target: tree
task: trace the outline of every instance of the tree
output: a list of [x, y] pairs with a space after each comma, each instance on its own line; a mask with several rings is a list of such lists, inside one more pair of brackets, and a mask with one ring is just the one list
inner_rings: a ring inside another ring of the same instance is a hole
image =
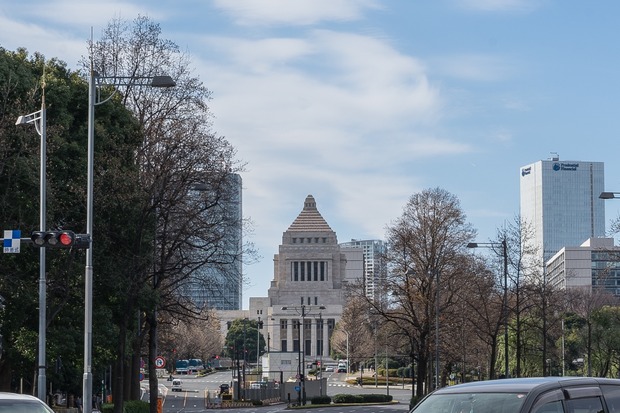
[[[124, 276], [130, 280], [129, 294], [122, 298], [122, 315], [143, 310], [144, 315], [132, 345], [131, 358], [125, 360], [123, 347], [129, 326], [121, 328], [118, 353], [122, 357], [116, 367], [125, 371], [124, 377], [136, 377], [137, 358], [144, 339], [148, 339], [150, 366], [154, 366], [158, 318], [164, 313], [183, 320], [200, 317], [200, 310], [187, 297], [187, 291], [198, 285], [208, 286], [214, 274], [205, 268], [220, 269], [219, 274], [242, 275], [230, 273], [231, 264], [241, 259], [243, 253], [251, 255], [251, 245], [231, 244], [228, 234], [239, 225], [237, 218], [227, 212], [226, 206], [238, 201], [235, 186], [231, 184], [231, 177], [242, 170], [242, 165], [234, 160], [235, 151], [223, 137], [218, 137], [209, 130], [211, 122], [207, 103], [211, 93], [190, 71], [189, 58], [171, 41], [162, 39], [160, 26], [145, 17], [139, 17], [130, 24], [120, 19], [113, 20], [104, 31], [101, 39], [91, 45], [89, 65], [102, 75], [112, 77], [152, 76], [167, 73], [175, 79], [177, 87], [164, 91], [129, 86], [116, 91], [119, 100], [134, 113], [143, 132], [142, 139], [131, 162], [139, 167], [138, 186], [142, 192], [135, 200], [140, 209], [134, 219], [136, 226], [135, 238], [129, 245], [131, 254], [137, 258]], [[116, 386], [115, 400], [122, 400], [124, 396], [135, 399], [139, 384], [134, 379], [131, 391], [123, 395], [120, 383]], [[157, 383], [152, 370], [150, 384], [152, 412], [156, 405]]]
[[359, 370], [361, 363], [374, 356], [374, 349], [372, 327], [369, 322], [367, 302], [359, 297], [353, 296], [348, 301], [343, 310], [341, 318], [337, 324], [334, 333], [331, 337], [331, 344], [330, 346], [332, 358], [337, 359], [348, 357], [349, 367], [350, 371], [355, 371], [352, 366], [355, 364]]
[[[15, 119], [40, 107], [44, 91], [47, 110], [47, 228], [64, 228], [84, 233], [86, 175], [75, 171], [86, 171], [86, 151], [87, 87], [78, 74], [68, 71], [63, 63], [53, 59], [47, 61], [39, 54], [30, 59], [25, 49], [14, 53], [1, 50], [0, 54], [0, 82], [3, 86], [0, 102], [2, 113], [0, 120], [0, 166], [0, 202], [2, 206], [2, 222], [10, 228], [21, 228], [24, 237], [38, 227], [39, 207], [39, 139], [31, 128], [15, 127]], [[76, 394], [80, 393], [80, 380], [83, 322], [83, 250], [50, 250], [47, 255], [47, 334], [48, 376], [54, 387]], [[25, 245], [22, 254], [2, 261], [3, 278], [0, 282], [0, 293], [4, 298], [5, 311], [0, 322], [5, 343], [4, 349], [13, 348], [2, 359], [2, 387], [11, 391], [11, 379], [23, 377], [24, 372], [35, 372], [34, 359], [37, 335], [37, 283], [38, 251]], [[115, 214], [119, 191], [107, 192], [121, 176], [124, 181], [131, 181], [133, 164], [114, 161], [132, 153], [139, 136], [129, 113], [119, 102], [112, 101], [99, 116], [99, 124], [108, 132], [100, 139], [99, 148], [110, 156], [100, 159], [99, 166], [105, 173], [109, 187], [97, 185], [99, 216], [110, 227], [127, 225], [127, 215]], [[102, 365], [113, 352], [107, 338], [116, 335], [107, 307], [98, 305], [93, 312], [93, 318], [99, 322], [93, 344], [95, 365]], [[110, 238], [100, 231], [95, 255], [103, 264], [109, 251], [122, 245], [126, 239], [121, 232], [115, 235], [116, 246], [109, 242]], [[114, 274], [114, 266], [120, 261], [113, 261], [98, 268], [96, 282], [106, 279], [108, 269]], [[95, 302], [99, 302], [102, 291], [99, 282], [95, 288]], [[37, 381], [26, 376], [26, 388]], [[110, 140], [117, 138], [116, 142], [110, 146]]]
[[264, 353], [265, 344], [265, 340], [259, 329], [257, 320], [241, 319], [235, 319], [230, 325], [225, 340], [225, 346], [228, 356], [235, 360], [241, 361], [245, 364], [254, 362], [257, 358], [257, 351], [259, 356]]
[[[474, 256], [468, 257], [469, 271], [468, 282], [462, 284], [458, 292], [460, 305], [453, 308], [458, 312], [451, 318], [461, 327], [457, 329], [458, 337], [450, 342], [462, 342], [462, 353], [473, 362], [473, 367], [482, 375], [480, 371], [483, 366], [487, 366], [486, 370], [490, 379], [497, 378], [496, 366], [498, 358], [498, 339], [502, 332], [504, 324], [503, 297], [503, 291], [501, 279], [491, 270], [492, 266], [488, 261]], [[468, 344], [463, 342], [464, 338], [463, 330], [471, 332], [467, 336]]]
[[[410, 359], [418, 358], [415, 395], [422, 396], [424, 392], [424, 382], [429, 382], [431, 376], [429, 366], [433, 341], [432, 336], [437, 318], [446, 313], [455, 301], [455, 293], [462, 284], [467, 256], [464, 252], [467, 244], [474, 238], [475, 232], [467, 222], [458, 200], [455, 196], [440, 188], [426, 190], [412, 196], [404, 208], [403, 215], [387, 227], [387, 240], [388, 248], [387, 259], [390, 270], [386, 282], [386, 288], [390, 293], [391, 301], [387, 304], [370, 301], [374, 312], [378, 313], [409, 339]], [[431, 388], [427, 384], [426, 391]], [[413, 353], [417, 348], [417, 355]]]
[[590, 287], [584, 287], [582, 288], [574, 287], [567, 291], [567, 296], [568, 310], [582, 320], [582, 333], [578, 336], [581, 343], [581, 347], [585, 353], [585, 360], [587, 368], [586, 376], [592, 376], [593, 362], [593, 352], [596, 345], [593, 339], [593, 335], [596, 312], [607, 305], [612, 305], [616, 303], [615, 298], [608, 293], [602, 288], [591, 289]]

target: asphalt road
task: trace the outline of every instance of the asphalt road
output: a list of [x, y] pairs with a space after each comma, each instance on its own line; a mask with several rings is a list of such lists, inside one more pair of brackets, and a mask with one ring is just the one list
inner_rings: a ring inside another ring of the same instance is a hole
[[[197, 377], [193, 375], [177, 375], [182, 381], [182, 392], [171, 391], [172, 383], [163, 378], [159, 380], [160, 392], [163, 396], [163, 413], [197, 413], [211, 411], [205, 408], [205, 398], [208, 391], [212, 395], [218, 392], [220, 384], [225, 383], [231, 384], [232, 376], [231, 371], [225, 371], [202, 377]], [[295, 412], [309, 412], [318, 413], [324, 411], [331, 413], [350, 412], [376, 412], [380, 413], [401, 412], [407, 412], [412, 390], [399, 387], [392, 387], [388, 390], [384, 387], [367, 386], [361, 387], [344, 382], [345, 374], [334, 373], [328, 376], [327, 394], [331, 396], [338, 394], [356, 394], [369, 393], [390, 394], [398, 404], [382, 406], [345, 406], [331, 407], [307, 409], [295, 409]], [[231, 408], [225, 410], [231, 413], [238, 412], [251, 413], [258, 412], [265, 413], [278, 412], [286, 409], [288, 405], [284, 404], [237, 409]], [[143, 400], [148, 400], [149, 396], [146, 388], [144, 388]]]

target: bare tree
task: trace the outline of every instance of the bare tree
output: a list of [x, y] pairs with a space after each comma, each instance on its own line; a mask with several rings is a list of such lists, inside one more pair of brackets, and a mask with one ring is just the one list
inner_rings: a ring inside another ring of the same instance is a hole
[[[500, 279], [492, 270], [487, 261], [472, 255], [468, 262], [470, 266], [470, 271], [472, 275], [467, 278], [468, 282], [463, 284], [458, 293], [462, 304], [453, 308], [458, 311], [454, 318], [461, 323], [462, 328], [467, 328], [470, 333], [470, 339], [477, 339], [468, 347], [474, 350], [473, 354], [469, 354], [470, 359], [475, 362], [476, 367], [488, 366], [486, 370], [490, 379], [497, 378], [496, 367], [498, 356], [498, 338], [501, 334], [504, 323], [503, 300], [503, 290]], [[487, 359], [482, 363], [486, 354]]]
[[[168, 74], [176, 80], [176, 88], [164, 91], [130, 86], [113, 90], [136, 115], [142, 130], [143, 140], [133, 159], [140, 167], [139, 186], [143, 194], [133, 202], [142, 202], [142, 212], [132, 224], [139, 228], [135, 243], [130, 248], [138, 259], [128, 273], [132, 281], [122, 313], [131, 314], [142, 308], [141, 326], [134, 338], [132, 355], [139, 355], [143, 340], [148, 337], [151, 412], [156, 408], [157, 388], [154, 360], [157, 355], [157, 334], [158, 314], [165, 313], [182, 320], [201, 317], [200, 310], [186, 296], [192, 285], [208, 283], [214, 274], [209, 268], [235, 281], [242, 275], [231, 271], [244, 252], [251, 256], [251, 245], [242, 246], [240, 236], [231, 243], [230, 233], [240, 226], [239, 218], [228, 212], [230, 206], [239, 202], [234, 176], [244, 167], [234, 159], [235, 151], [228, 142], [210, 131], [210, 115], [207, 104], [211, 93], [191, 72], [189, 58], [171, 41], [162, 39], [160, 26], [145, 17], [139, 17], [131, 23], [118, 19], [113, 20], [104, 31], [101, 40], [91, 43], [89, 64], [102, 76], [109, 78], [132, 78]], [[124, 342], [129, 324], [120, 328], [118, 370], [114, 398], [120, 407], [125, 397], [137, 398], [137, 381], [123, 394], [122, 378], [138, 377], [132, 371], [139, 367], [136, 356], [132, 359], [131, 368], [126, 370]]]
[[341, 354], [346, 354], [350, 365], [348, 366], [353, 372], [353, 364], [356, 370], [360, 368], [361, 363], [374, 356], [373, 330], [368, 317], [368, 308], [366, 300], [360, 297], [353, 296], [347, 303], [343, 310], [342, 316], [336, 327], [336, 334], [332, 335], [331, 346], [332, 351]]
[[[426, 190], [411, 197], [404, 209], [402, 216], [387, 227], [388, 261], [390, 269], [386, 283], [386, 287], [390, 294], [390, 303], [370, 301], [373, 311], [380, 315], [409, 339], [410, 359], [418, 358], [416, 384], [412, 392], [419, 397], [432, 386], [424, 386], [425, 381], [430, 383], [431, 379], [429, 364], [433, 340], [432, 333], [439, 335], [440, 317], [455, 303], [455, 292], [462, 281], [465, 246], [474, 238], [475, 232], [466, 220], [457, 198], [443, 189], [435, 188]], [[435, 340], [435, 349], [439, 350], [440, 343]], [[445, 382], [445, 374], [441, 380]]]

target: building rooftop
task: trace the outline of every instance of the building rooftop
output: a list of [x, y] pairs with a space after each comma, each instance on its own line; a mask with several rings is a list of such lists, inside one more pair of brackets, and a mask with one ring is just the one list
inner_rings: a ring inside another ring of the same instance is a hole
[[333, 232], [333, 231], [319, 212], [316, 206], [316, 202], [312, 195], [308, 195], [304, 202], [304, 208], [288, 229], [288, 231], [300, 231], [309, 232], [326, 231]]

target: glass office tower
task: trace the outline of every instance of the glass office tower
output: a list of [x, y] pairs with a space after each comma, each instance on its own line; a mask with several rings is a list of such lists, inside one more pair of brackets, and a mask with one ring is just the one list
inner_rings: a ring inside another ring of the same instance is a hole
[[242, 202], [242, 177], [237, 174], [230, 174], [226, 182], [227, 187], [225, 199], [220, 200], [217, 207], [203, 213], [211, 215], [213, 221], [222, 235], [219, 249], [209, 252], [211, 263], [194, 271], [184, 289], [183, 295], [190, 299], [199, 308], [209, 308], [219, 310], [242, 310], [242, 298], [243, 276], [242, 255], [243, 241], [242, 237], [243, 227]]
[[520, 168], [520, 210], [521, 218], [534, 229], [533, 243], [537, 248], [545, 262], [563, 247], [572, 247], [581, 245], [587, 238], [605, 237], [605, 218], [604, 201], [598, 197], [604, 190], [604, 162], [574, 161], [560, 161], [558, 156], [551, 159], [538, 161]]

